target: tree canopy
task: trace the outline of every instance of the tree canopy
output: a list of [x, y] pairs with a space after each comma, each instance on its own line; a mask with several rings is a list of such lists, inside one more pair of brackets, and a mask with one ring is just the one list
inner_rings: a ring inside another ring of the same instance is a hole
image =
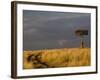
[[88, 30], [83, 29], [79, 29], [75, 31], [75, 34], [78, 36], [88, 35]]

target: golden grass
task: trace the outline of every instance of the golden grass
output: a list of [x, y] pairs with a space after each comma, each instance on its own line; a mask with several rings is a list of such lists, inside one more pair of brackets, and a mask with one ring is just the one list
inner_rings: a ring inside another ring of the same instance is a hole
[[[28, 51], [24, 51], [23, 60], [23, 68], [25, 69], [40, 68], [47, 68], [45, 67], [50, 68], [56, 67], [54, 68], [61, 67], [71, 67], [86, 66], [90, 66], [90, 48], [64, 48], [62, 49], [51, 49], [45, 50], [47, 49], [43, 50], [38, 50]], [[36, 58], [32, 58], [32, 56], [28, 62], [28, 58], [30, 55], [34, 55], [34, 57]], [[35, 56], [38, 55], [37, 58]]]

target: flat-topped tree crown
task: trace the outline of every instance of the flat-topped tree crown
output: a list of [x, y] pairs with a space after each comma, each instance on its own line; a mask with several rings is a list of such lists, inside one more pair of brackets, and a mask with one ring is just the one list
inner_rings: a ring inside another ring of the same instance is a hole
[[83, 29], [79, 29], [75, 31], [75, 34], [78, 36], [88, 35], [88, 30]]
[[75, 34], [80, 37], [81, 42], [80, 40], [81, 43], [80, 46], [82, 48], [84, 48], [83, 36], [88, 35], [88, 30], [83, 29], [79, 29], [75, 31]]

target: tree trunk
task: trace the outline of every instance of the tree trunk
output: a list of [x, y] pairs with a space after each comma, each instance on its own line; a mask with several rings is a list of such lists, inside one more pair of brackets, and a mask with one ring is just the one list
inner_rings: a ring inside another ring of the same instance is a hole
[[84, 48], [83, 36], [81, 36], [81, 41], [80, 48]]

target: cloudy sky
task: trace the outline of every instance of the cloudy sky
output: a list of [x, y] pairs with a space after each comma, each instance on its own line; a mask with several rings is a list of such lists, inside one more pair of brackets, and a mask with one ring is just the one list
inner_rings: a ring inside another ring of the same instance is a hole
[[79, 13], [63, 12], [59, 12], [43, 11], [35, 11], [27, 10], [23, 10], [23, 46], [24, 50], [32, 50], [48, 48], [48, 49], [55, 48], [68, 48], [79, 47], [80, 45], [80, 39], [79, 37], [75, 35], [75, 30], [80, 29], [87, 29], [89, 31], [89, 35], [85, 36], [84, 35], [84, 40], [86, 47], [90, 47], [90, 19], [91, 15], [88, 13]]

